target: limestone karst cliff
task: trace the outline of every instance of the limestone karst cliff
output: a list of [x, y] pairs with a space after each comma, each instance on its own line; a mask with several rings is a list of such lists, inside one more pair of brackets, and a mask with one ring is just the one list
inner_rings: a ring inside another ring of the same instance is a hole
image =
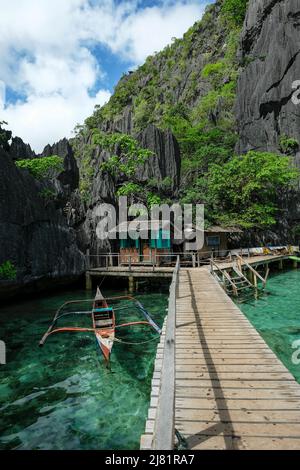
[[[85, 260], [77, 245], [75, 233], [68, 224], [62, 209], [53, 204], [46, 204], [43, 195], [43, 186], [26, 171], [21, 170], [16, 167], [9, 155], [0, 149], [0, 238], [1, 242], [0, 255], [0, 265], [9, 259], [17, 269], [17, 276], [13, 282], [1, 279], [0, 286], [0, 297], [7, 297], [15, 292], [16, 288], [30, 289], [41, 287], [45, 288], [49, 282], [75, 279], [84, 270]], [[62, 173], [68, 174], [67, 167]], [[60, 189], [63, 193], [63, 183]]]
[[[260, 198], [267, 180], [260, 180], [259, 190], [251, 192], [251, 205], [228, 196], [230, 190], [218, 193], [216, 181], [222, 180], [222, 168], [227, 171], [235, 157], [253, 151], [279, 162], [288, 157], [300, 167], [300, 105], [293, 103], [293, 83], [300, 79], [300, 0], [256, 0], [228, 2], [236, 7], [231, 12], [225, 0], [218, 0], [208, 7], [202, 19], [193, 25], [181, 39], [176, 39], [162, 51], [148, 58], [144, 64], [121, 78], [109, 102], [103, 107], [97, 107], [78, 130], [74, 138], [46, 146], [41, 155], [37, 155], [19, 137], [12, 140], [8, 156], [1, 153], [1, 204], [0, 209], [1, 244], [0, 263], [10, 258], [18, 270], [18, 276], [30, 283], [43, 277], [60, 278], [82, 274], [84, 267], [84, 254], [88, 248], [93, 255], [114, 250], [111, 244], [97, 239], [95, 229], [98, 222], [97, 207], [102, 202], [116, 204], [118, 195], [127, 193], [130, 198], [151, 205], [151, 201], [169, 202], [205, 202], [207, 223], [242, 226], [246, 237], [236, 240], [236, 244], [295, 243], [300, 232], [300, 192], [297, 186], [274, 185], [270, 188], [271, 200], [265, 211], [266, 200]], [[16, 169], [12, 160], [54, 156], [62, 157], [64, 168], [47, 181], [36, 181], [25, 171]], [[123, 150], [119, 140], [130, 136], [132, 148], [152, 151], [149, 157], [138, 164], [130, 175], [120, 169], [122, 163], [133, 156]], [[116, 156], [120, 165], [110, 172], [103, 165]], [[233, 189], [233, 196], [243, 191], [243, 177], [241, 186]], [[50, 198], [40, 198], [41, 191]], [[107, 145], [109, 138], [114, 144]], [[239, 177], [232, 176], [234, 183]]]
[[[280, 138], [285, 135], [300, 142], [300, 105], [293, 104], [292, 95], [296, 92], [293, 88], [293, 83], [300, 79], [300, 5], [299, 0], [251, 0], [249, 6], [241, 37], [241, 44], [239, 52], [239, 59], [245, 64], [238, 81], [236, 113], [237, 117], [239, 140], [237, 148], [240, 153], [252, 149], [257, 149], [281, 152]], [[295, 157], [298, 164], [300, 163], [300, 147], [295, 152]]]

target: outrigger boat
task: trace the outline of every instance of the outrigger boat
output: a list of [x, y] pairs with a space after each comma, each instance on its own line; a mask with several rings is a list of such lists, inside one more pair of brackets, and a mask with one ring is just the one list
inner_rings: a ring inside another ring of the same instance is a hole
[[[95, 299], [87, 299], [76, 301], [70, 301], [66, 302], [58, 309], [50, 326], [40, 341], [39, 345], [43, 346], [50, 335], [62, 332], [94, 332], [99, 347], [107, 363], [109, 362], [112, 349], [114, 342], [118, 340], [115, 336], [115, 332], [117, 328], [141, 324], [150, 326], [159, 334], [161, 334], [161, 330], [141, 303], [131, 296], [122, 296], [105, 299], [98, 287], [96, 294]], [[113, 308], [108, 305], [108, 300], [113, 301], [126, 300], [133, 301], [135, 306], [144, 316], [146, 321], [129, 322], [124, 324], [116, 325], [115, 312]], [[58, 320], [68, 315], [91, 315], [92, 319], [92, 328], [72, 327], [57, 327]], [[67, 307], [84, 303], [92, 303], [92, 310], [84, 311], [72, 311], [63, 312]]]
[[115, 315], [112, 307], [109, 307], [106, 300], [102, 295], [98, 287], [95, 299], [92, 312], [93, 322], [93, 327], [95, 331], [96, 339], [107, 363], [109, 360], [115, 337]]

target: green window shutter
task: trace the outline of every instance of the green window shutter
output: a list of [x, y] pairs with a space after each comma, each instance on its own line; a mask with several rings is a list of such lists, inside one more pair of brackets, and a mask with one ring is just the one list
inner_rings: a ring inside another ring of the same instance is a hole
[[159, 238], [157, 241], [157, 247], [161, 249], [169, 249], [171, 248], [170, 231], [160, 230], [159, 234]]
[[120, 242], [120, 248], [127, 248], [128, 246], [128, 240], [126, 239], [121, 239]]

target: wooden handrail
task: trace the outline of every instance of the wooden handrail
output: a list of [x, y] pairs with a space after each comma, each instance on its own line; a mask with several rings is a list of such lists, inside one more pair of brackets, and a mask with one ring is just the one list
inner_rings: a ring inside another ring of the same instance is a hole
[[163, 357], [161, 373], [161, 386], [160, 388], [156, 423], [154, 433], [153, 448], [156, 450], [174, 450], [175, 426], [175, 344], [176, 322], [176, 294], [177, 290], [180, 266], [180, 259], [178, 255], [176, 266], [174, 270], [170, 291], [168, 309], [168, 315], [166, 325], [166, 330]]
[[263, 282], [264, 287], [265, 287], [267, 279], [267, 275], [266, 278], [264, 278], [249, 264], [240, 256], [236, 254], [237, 260], [238, 258], [241, 263], [241, 265], [243, 264], [252, 272]]
[[232, 287], [235, 294], [236, 296], [237, 294], [237, 290], [236, 286], [233, 282], [230, 276], [224, 268], [224, 270], [220, 269], [220, 268], [212, 259], [211, 261], [211, 265], [212, 273], [214, 272], [213, 267], [214, 266], [216, 267], [219, 272], [221, 272], [222, 276], [224, 276], [228, 281]]

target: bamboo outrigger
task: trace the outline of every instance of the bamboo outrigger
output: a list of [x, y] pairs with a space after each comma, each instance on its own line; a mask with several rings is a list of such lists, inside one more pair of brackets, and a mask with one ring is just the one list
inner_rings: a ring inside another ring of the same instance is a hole
[[[116, 341], [115, 333], [116, 329], [122, 327], [136, 325], [146, 325], [150, 326], [159, 334], [161, 334], [161, 330], [148, 313], [141, 303], [131, 296], [124, 296], [104, 298], [99, 288], [98, 288], [94, 299], [87, 299], [75, 301], [70, 301], [66, 302], [58, 309], [50, 326], [40, 341], [39, 346], [43, 346], [50, 335], [62, 332], [93, 332], [96, 337], [97, 343], [105, 359], [106, 363], [110, 361], [110, 356], [115, 339]], [[108, 305], [109, 300], [113, 301], [124, 300], [134, 301], [135, 305], [142, 313], [146, 319], [145, 321], [130, 322], [118, 325], [116, 325], [115, 312], [113, 308]], [[92, 321], [92, 328], [72, 327], [57, 327], [57, 323], [59, 319], [68, 315], [91, 315]], [[62, 312], [68, 306], [85, 303], [93, 303], [92, 309], [85, 311]]]

